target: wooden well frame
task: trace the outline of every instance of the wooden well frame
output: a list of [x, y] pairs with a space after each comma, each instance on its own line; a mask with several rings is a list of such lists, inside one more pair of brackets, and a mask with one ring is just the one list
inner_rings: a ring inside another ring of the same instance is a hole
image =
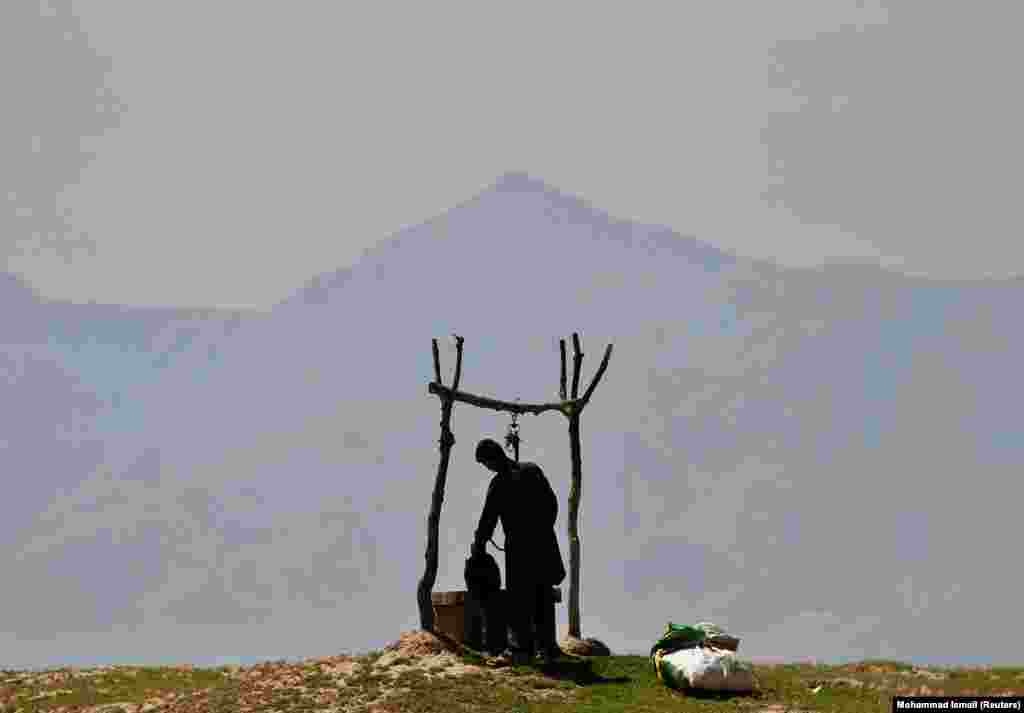
[[459, 390], [460, 383], [464, 338], [455, 334], [457, 353], [454, 374], [450, 388], [442, 383], [437, 338], [432, 340], [434, 380], [428, 384], [428, 392], [439, 397], [441, 407], [440, 436], [440, 455], [427, 523], [427, 539], [425, 570], [416, 591], [421, 630], [434, 632], [435, 628], [432, 595], [438, 568], [439, 519], [444, 497], [450, 455], [455, 439], [450, 427], [453, 405], [457, 402], [506, 413], [535, 415], [550, 411], [560, 412], [568, 421], [572, 475], [569, 497], [568, 531], [570, 562], [569, 573], [570, 577], [568, 602], [569, 622], [568, 632], [570, 637], [581, 638], [579, 598], [580, 544], [578, 525], [579, 508], [582, 494], [582, 461], [580, 439], [580, 419], [608, 366], [612, 351], [612, 344], [607, 346], [599, 366], [582, 397], [578, 396], [583, 354], [578, 333], [572, 333], [573, 367], [571, 392], [567, 393], [566, 339], [559, 339], [561, 364], [558, 401], [547, 403], [524, 403], [504, 401]]

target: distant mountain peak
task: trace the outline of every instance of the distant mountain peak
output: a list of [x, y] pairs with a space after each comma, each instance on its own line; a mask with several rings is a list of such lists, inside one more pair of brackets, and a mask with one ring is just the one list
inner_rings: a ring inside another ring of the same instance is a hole
[[507, 171], [500, 176], [496, 181], [494, 185], [494, 189], [501, 192], [524, 192], [547, 193], [558, 193], [555, 189], [548, 185], [543, 181], [533, 177], [523, 171]]
[[597, 220], [610, 219], [609, 215], [578, 194], [558, 188], [521, 170], [510, 170], [500, 175], [490, 187], [476, 197], [487, 196], [506, 197], [516, 195], [530, 197], [548, 205], [557, 205], [567, 210], [582, 211]]

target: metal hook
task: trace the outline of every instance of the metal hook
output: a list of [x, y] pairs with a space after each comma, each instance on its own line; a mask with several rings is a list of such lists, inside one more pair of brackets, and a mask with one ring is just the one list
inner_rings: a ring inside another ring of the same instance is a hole
[[[506, 447], [511, 448], [514, 453], [516, 462], [519, 463], [519, 447], [520, 443], [518, 419], [518, 413], [513, 413], [511, 422], [508, 428], [508, 432], [505, 438]], [[519, 402], [518, 397], [515, 401]]]

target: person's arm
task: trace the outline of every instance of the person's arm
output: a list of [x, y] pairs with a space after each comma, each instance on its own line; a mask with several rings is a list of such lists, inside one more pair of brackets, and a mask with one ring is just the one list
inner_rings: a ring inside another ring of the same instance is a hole
[[484, 551], [487, 541], [493, 537], [499, 515], [500, 506], [499, 479], [496, 475], [490, 482], [483, 510], [475, 533], [473, 551]]

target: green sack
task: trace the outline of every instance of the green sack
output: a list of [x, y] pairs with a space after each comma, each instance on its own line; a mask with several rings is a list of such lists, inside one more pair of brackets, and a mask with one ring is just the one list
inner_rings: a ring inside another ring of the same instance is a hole
[[700, 646], [706, 637], [705, 631], [695, 626], [673, 624], [669, 622], [665, 632], [662, 636], [652, 647], [650, 651], [652, 662], [656, 651], [660, 650], [665, 653], [669, 653], [673, 651]]
[[720, 627], [708, 622], [702, 622], [695, 625], [695, 628], [703, 631], [706, 637], [712, 637], [722, 635], [725, 633]]
[[703, 622], [698, 624], [694, 627], [701, 630], [705, 633], [704, 645], [729, 650], [734, 652], [738, 651], [739, 639], [727, 633], [719, 627], [711, 623]]

